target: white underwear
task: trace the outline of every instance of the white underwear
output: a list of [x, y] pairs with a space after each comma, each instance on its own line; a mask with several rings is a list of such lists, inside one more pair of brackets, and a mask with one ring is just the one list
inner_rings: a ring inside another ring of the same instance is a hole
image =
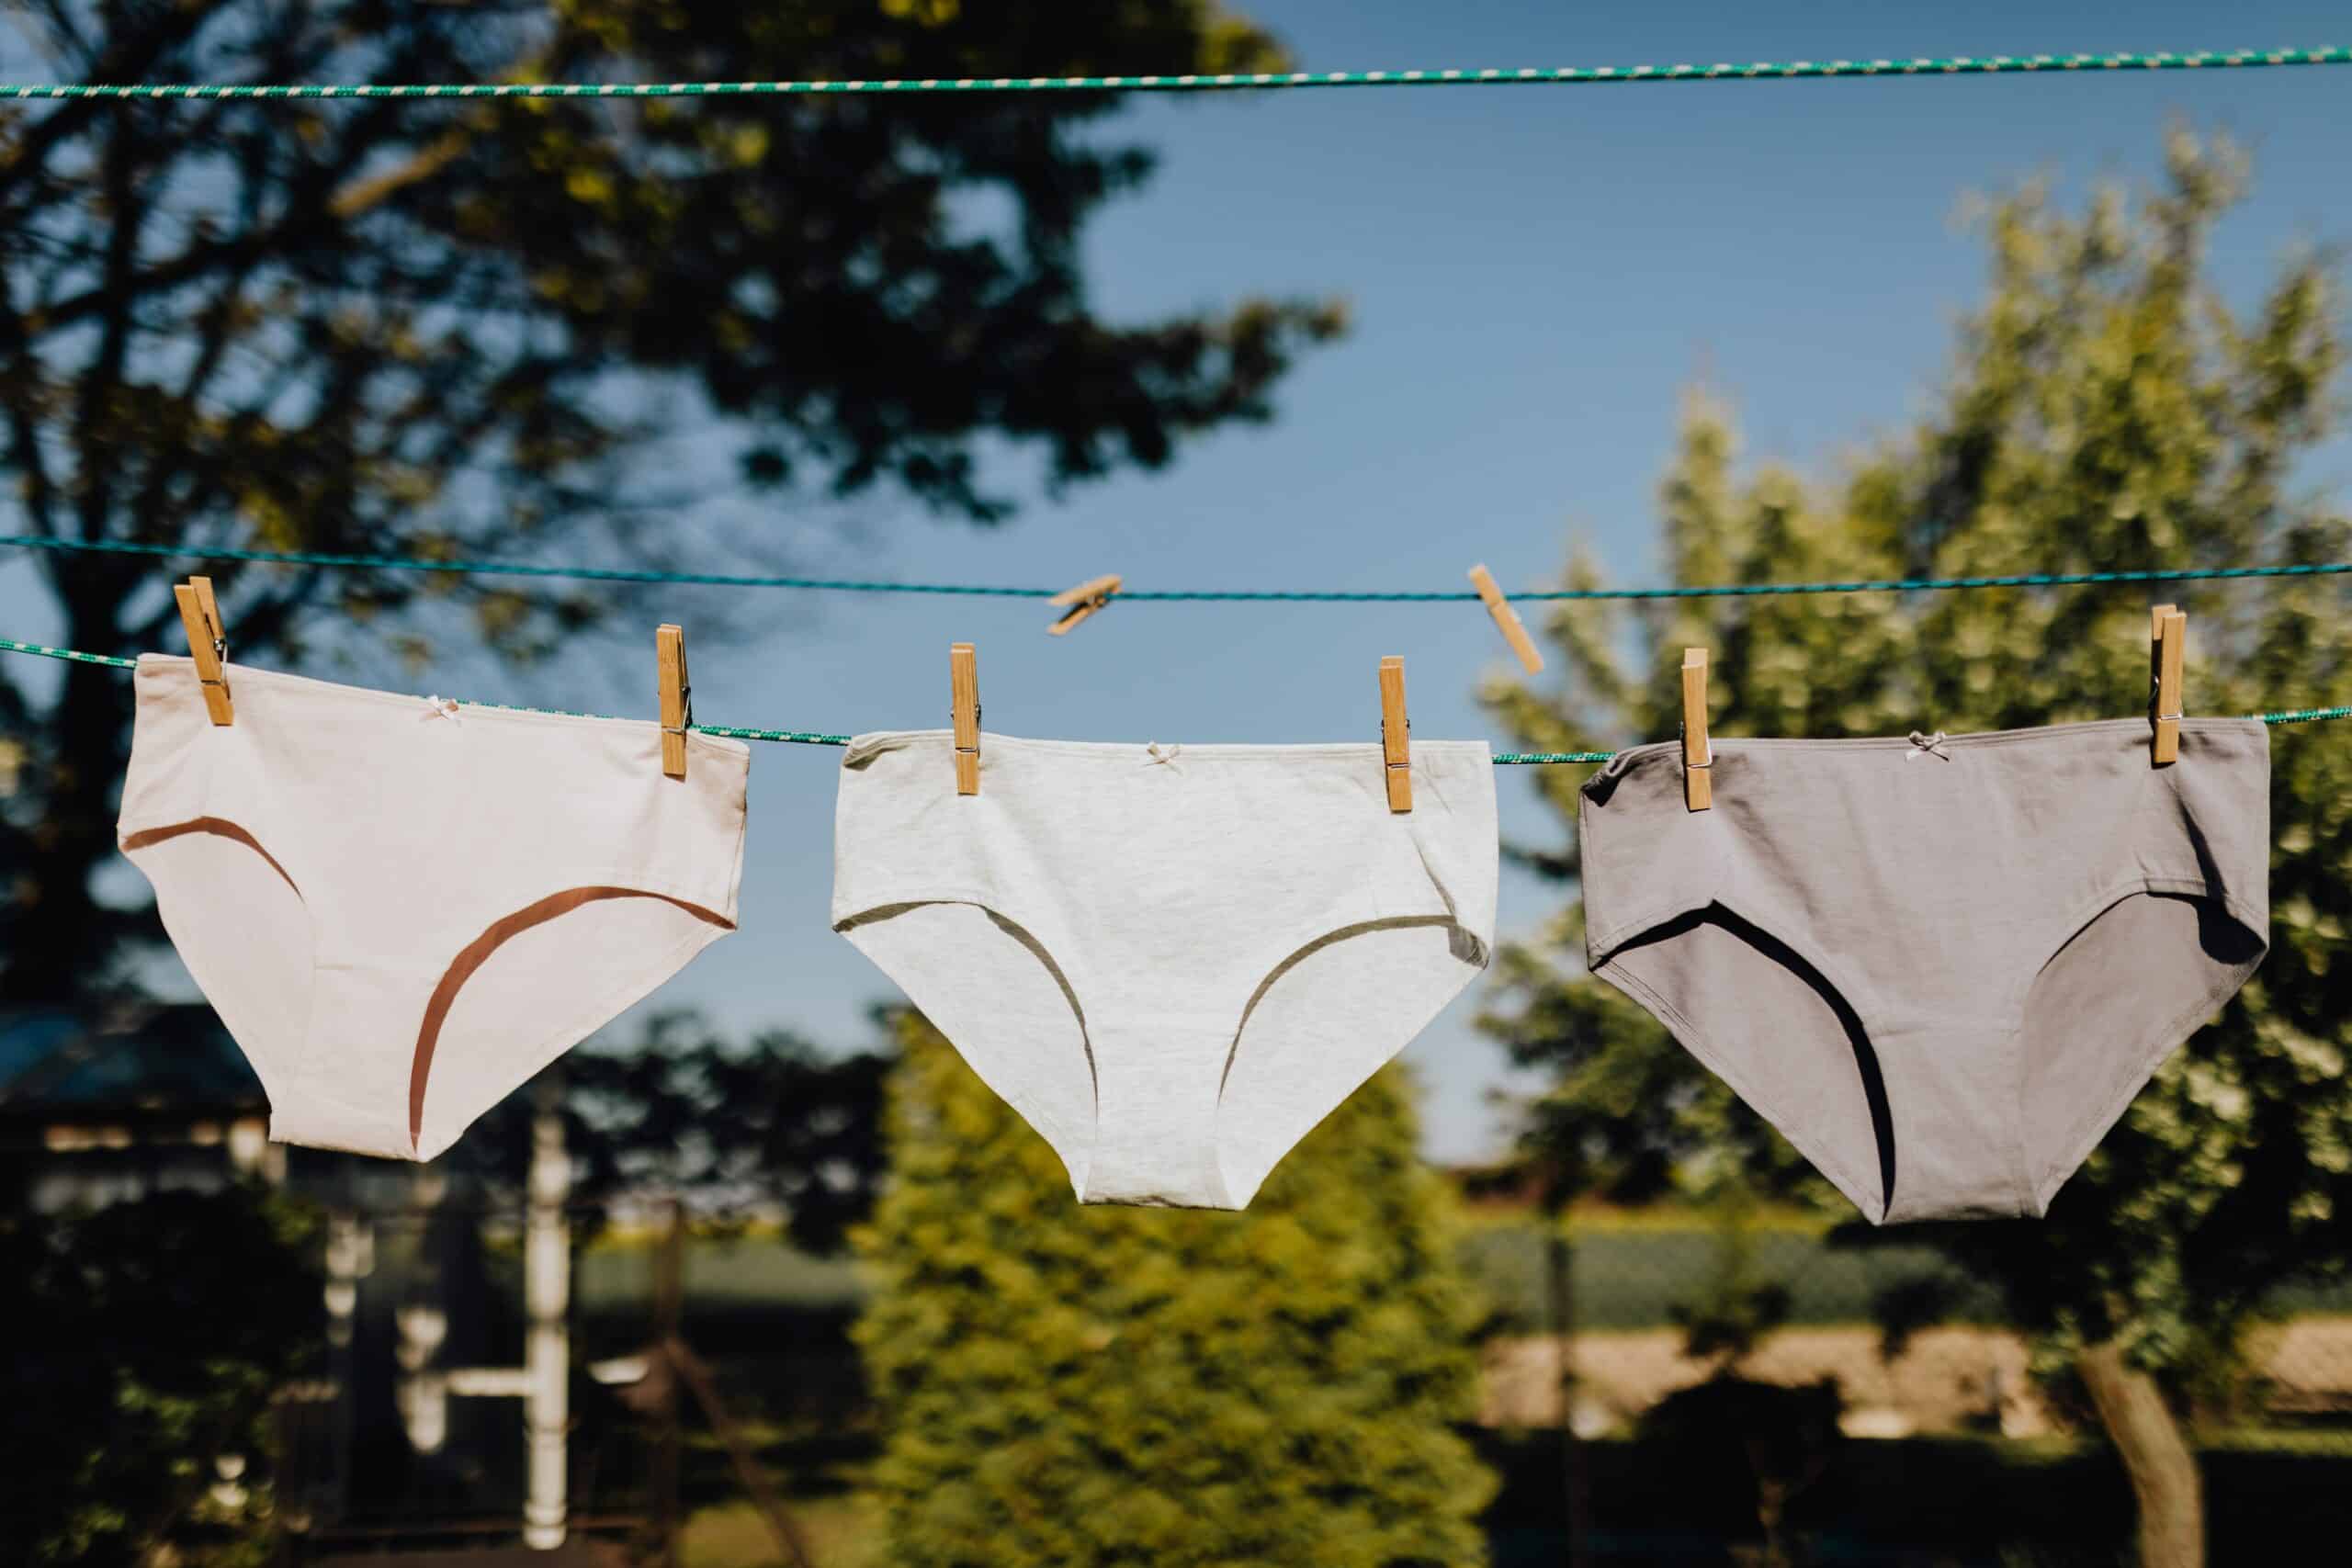
[[1488, 961], [1498, 866], [1492, 766], [1485, 742], [1412, 742], [1413, 810], [1390, 813], [1379, 746], [1190, 746], [1065, 743], [984, 736], [982, 793], [957, 796], [948, 731], [858, 736], [845, 754], [837, 809], [833, 925], [890, 976], [989, 1086], [1056, 1148], [1081, 1201], [1241, 1209], [1283, 1155], [1421, 1030]]
[[119, 826], [119, 846], [149, 879], [172, 942], [260, 1077], [272, 1107], [271, 1137], [283, 1142], [422, 1160], [444, 1151], [471, 1122], [590, 1032], [660, 986], [701, 949], [735, 927], [749, 751], [741, 742], [690, 733], [686, 778], [664, 777], [658, 725], [460, 705], [237, 667], [230, 671], [235, 723], [212, 726], [190, 660], [148, 654], [136, 668], [136, 722]]

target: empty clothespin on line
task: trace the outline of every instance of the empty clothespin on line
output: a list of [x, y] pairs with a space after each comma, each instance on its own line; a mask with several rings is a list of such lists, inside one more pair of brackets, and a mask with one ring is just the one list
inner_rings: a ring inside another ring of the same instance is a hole
[[956, 785], [958, 795], [968, 795], [979, 794], [980, 707], [977, 680], [975, 646], [967, 642], [951, 645], [951, 704]]
[[1505, 638], [1526, 671], [1531, 673], [1540, 673], [1544, 666], [1543, 657], [1532, 642], [1521, 621], [1487, 568], [1481, 563], [1469, 570], [1468, 576]]
[[1702, 648], [1685, 649], [1681, 674], [1681, 736], [1687, 810], [1694, 812], [1712, 808], [1711, 772], [1713, 760], [1707, 716], [1708, 651]]
[[233, 723], [233, 706], [225, 673], [227, 649], [224, 627], [209, 577], [197, 576], [175, 587], [175, 597], [189, 643], [190, 650], [212, 725], [226, 727]]
[[657, 628], [658, 684], [662, 769], [665, 776], [680, 780], [686, 776], [687, 732], [692, 721], [691, 689], [682, 626], [665, 623]]
[[1122, 586], [1123, 578], [1115, 574], [1106, 574], [1090, 580], [1050, 598], [1047, 604], [1069, 608], [1061, 617], [1047, 628], [1050, 635], [1062, 636], [1104, 607]]
[[1378, 675], [1382, 715], [1381, 727], [1387, 804], [1393, 813], [1405, 813], [1413, 809], [1409, 744], [1409, 721], [1406, 704], [1403, 659], [1399, 656], [1385, 656], [1380, 661]]
[[2168, 604], [2152, 608], [2151, 682], [2152, 764], [2160, 766], [2175, 762], [2177, 759], [2179, 725], [2184, 714], [2184, 668], [2186, 632], [2186, 613]]

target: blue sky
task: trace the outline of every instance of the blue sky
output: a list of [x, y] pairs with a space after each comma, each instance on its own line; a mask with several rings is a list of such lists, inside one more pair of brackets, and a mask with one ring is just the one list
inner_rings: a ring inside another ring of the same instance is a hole
[[[1107, 129], [1160, 152], [1159, 177], [1105, 216], [1088, 240], [1089, 276], [1107, 314], [1140, 318], [1262, 292], [1346, 296], [1355, 328], [1285, 382], [1276, 422], [1195, 445], [1170, 470], [1088, 487], [985, 534], [877, 506], [810, 518], [796, 536], [795, 567], [875, 576], [1059, 586], [1107, 570], [1139, 587], [1455, 589], [1480, 558], [1510, 588], [1555, 576], [1573, 538], [1589, 545], [1619, 581], [1654, 581], [1654, 497], [1681, 393], [1701, 370], [1740, 408], [1750, 452], [1820, 474], [1925, 406], [1983, 276], [1982, 249], [1956, 221], [1962, 199], [2041, 173], [2076, 195], [2099, 177], [2145, 178], [2168, 117], [2233, 133], [2256, 155], [2255, 194], [2219, 235], [2218, 276], [2245, 293], [2297, 243], [2352, 239], [2341, 199], [2352, 157], [2352, 67], [2306, 70], [1792, 83], [1322, 91], [1142, 101]], [[1491, 735], [1472, 690], [1507, 651], [1474, 605], [1117, 605], [1067, 640], [1043, 635], [1051, 613], [1034, 602], [832, 597], [777, 603], [772, 634], [695, 652], [695, 712], [704, 721], [848, 731], [943, 724], [949, 641], [974, 640], [990, 729], [1073, 739], [1286, 742], [1375, 738], [1377, 658], [1405, 656], [1417, 737]], [[1245, 6], [1312, 69], [1519, 66], [2352, 43], [2340, 5], [1897, 6], [1845, 0], [1618, 6], [1265, 0]], [[695, 1005], [737, 1032], [776, 1023], [844, 1048], [871, 1037], [864, 1012], [890, 985], [827, 927], [835, 750], [759, 747], [740, 933], [710, 949], [648, 1006]], [[1513, 1087], [1498, 1050], [1472, 1028], [1476, 987], [1407, 1052], [1426, 1088], [1426, 1145], [1446, 1159], [1490, 1153], [1506, 1125], [1488, 1096]], [[488, 699], [570, 703], [650, 682], [650, 637], [642, 681], [555, 669], [494, 672]], [[1498, 777], [1506, 837], [1543, 842], [1559, 832], [1515, 769]], [[1506, 936], [1532, 932], [1557, 905], [1558, 891], [1506, 872], [1500, 920]], [[16, 568], [0, 572], [1, 633], [47, 636]], [[2339, 443], [2304, 478], [2340, 493], [2352, 462]], [[682, 590], [662, 613], [692, 627], [713, 590]], [[372, 683], [422, 684], [387, 669]]]

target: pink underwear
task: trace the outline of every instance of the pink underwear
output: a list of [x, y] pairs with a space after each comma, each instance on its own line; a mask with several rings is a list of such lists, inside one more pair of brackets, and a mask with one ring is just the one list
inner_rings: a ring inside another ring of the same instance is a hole
[[472, 1121], [584, 1037], [659, 987], [708, 943], [734, 929], [744, 829], [748, 748], [732, 740], [689, 733], [686, 778], [664, 777], [658, 725], [464, 705], [233, 667], [234, 724], [211, 725], [190, 660], [148, 654], [136, 668], [136, 725], [119, 825], [119, 846], [153, 884], [164, 927], [188, 969], [254, 1066], [272, 1106], [271, 1137], [283, 1142], [422, 1160], [446, 1150]]

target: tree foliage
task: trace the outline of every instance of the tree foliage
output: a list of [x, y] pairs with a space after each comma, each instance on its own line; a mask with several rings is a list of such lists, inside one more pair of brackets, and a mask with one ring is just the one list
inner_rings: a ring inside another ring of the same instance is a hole
[[[1089, 300], [1080, 245], [1091, 218], [1148, 178], [1148, 152], [1088, 134], [1118, 103], [1110, 95], [588, 101], [63, 101], [0, 108], [0, 466], [10, 482], [4, 530], [64, 540], [232, 547], [428, 556], [609, 557], [662, 566], [685, 550], [774, 557], [778, 545], [737, 505], [699, 539], [677, 521], [690, 501], [747, 491], [771, 515], [797, 499], [876, 493], [983, 523], [1007, 515], [1024, 458], [1052, 486], [1167, 461], [1189, 434], [1268, 415], [1270, 390], [1300, 346], [1340, 327], [1330, 304], [1262, 300], [1132, 324], [1102, 319]], [[719, 1], [318, 0], [20, 1], [7, 6], [37, 74], [62, 81], [469, 83], [1239, 70], [1278, 62], [1274, 40], [1206, 0], [1096, 6], [817, 0], [746, 6]], [[50, 1000], [121, 978], [124, 945], [155, 935], [147, 908], [106, 908], [89, 892], [90, 872], [113, 849], [109, 787], [124, 762], [129, 689], [112, 671], [1, 670], [0, 998]], [[535, 582], [219, 564], [214, 570], [238, 654], [299, 658], [371, 626], [413, 655], [453, 627], [510, 654], [543, 653], [629, 596]], [[116, 655], [179, 644], [164, 562], [130, 556], [38, 555], [55, 615], [49, 637]]]
[[[261, 1563], [268, 1509], [269, 1398], [315, 1352], [321, 1312], [307, 1219], [277, 1199], [241, 1187], [210, 1196], [172, 1191], [78, 1215], [17, 1214], [0, 1220], [0, 1321], [7, 1324], [8, 1419], [0, 1423], [0, 1506], [12, 1562], [65, 1566], [173, 1560], [203, 1568]], [[209, 1494], [223, 1454], [243, 1460], [243, 1503], [225, 1511]]]
[[1730, 1375], [1758, 1348], [1764, 1338], [1789, 1320], [1795, 1301], [1786, 1282], [1767, 1276], [1758, 1264], [1759, 1206], [1754, 1189], [1736, 1173], [1726, 1177], [1706, 1202], [1713, 1244], [1712, 1254], [1697, 1294], [1668, 1303], [1666, 1315], [1683, 1334], [1683, 1355], [1693, 1360], [1711, 1364], [1716, 1375]]
[[1077, 1206], [1059, 1159], [924, 1023], [910, 1016], [886, 1118], [892, 1177], [860, 1247], [876, 1271], [876, 1292], [857, 1333], [886, 1421], [886, 1447], [872, 1473], [888, 1524], [890, 1561], [933, 1568], [1150, 1563], [1159, 1568], [1288, 1562], [1372, 1568], [1483, 1562], [1476, 1518], [1495, 1485], [1455, 1428], [1474, 1409], [1473, 1305], [1453, 1264], [1441, 1188], [1415, 1154], [1414, 1119], [1397, 1070], [1380, 1072], [1286, 1157], [1245, 1213]]
[[[884, 1085], [893, 1056], [878, 1050], [828, 1055], [786, 1030], [763, 1031], [745, 1043], [729, 1040], [688, 1010], [651, 1018], [642, 1037], [622, 1049], [582, 1049], [569, 1054], [547, 1070], [559, 1076], [576, 1205], [670, 1193], [689, 1203], [702, 1224], [727, 1223], [780, 1207], [791, 1243], [817, 1255], [840, 1252], [850, 1228], [868, 1217], [886, 1170], [881, 1128]], [[519, 1204], [526, 1189], [536, 1079], [510, 1094], [441, 1158], [440, 1168], [475, 1180], [497, 1201]]]
[[[2030, 187], [1988, 208], [1991, 268], [1984, 299], [1965, 320], [1947, 386], [1916, 426], [1860, 453], [1837, 482], [1810, 482], [1777, 466], [1741, 477], [1728, 413], [1694, 399], [1662, 495], [1665, 554], [1676, 582], [1701, 583], [2305, 563], [2352, 559], [2352, 528], [2295, 492], [2296, 462], [2328, 434], [2342, 347], [2323, 257], [2289, 257], [2256, 299], [2233, 306], [2208, 277], [2205, 248], [2242, 186], [2241, 159], [2183, 130], [2172, 135], [2162, 186], [2137, 198], [2109, 189], [2074, 211]], [[2352, 733], [2325, 725], [2273, 731], [2272, 953], [2239, 997], [2165, 1065], [2041, 1221], [1906, 1227], [2004, 1292], [2016, 1321], [2060, 1344], [2118, 1343], [2136, 1366], [2182, 1374], [2224, 1350], [2283, 1279], [2346, 1269], [2352, 1215], [2352, 970], [2337, 971], [2352, 893]], [[1721, 735], [1840, 736], [2004, 728], [2140, 713], [2147, 702], [2148, 604], [2160, 596], [2189, 609], [2191, 711], [2223, 714], [2352, 703], [2352, 595], [2329, 577], [2194, 583], [1649, 602], [1625, 619], [1592, 604], [1566, 607], [1551, 624], [1571, 671], [1565, 696], [1498, 682], [1488, 698], [1518, 742], [1541, 750], [1601, 747], [1675, 733], [1679, 649], [1713, 647], [1710, 728]], [[1807, 1190], [1845, 1210], [1781, 1141], [1641, 1012], [1581, 974], [1581, 934], [1573, 909], [1541, 941], [1505, 953], [1501, 998], [1484, 1021], [1521, 1062], [1554, 1070], [1534, 1135], [1566, 1185], [1639, 1194], [1690, 1168], [1733, 1161], [1767, 1188]], [[1566, 817], [1582, 777], [1560, 769], [1541, 785]], [[1577, 874], [1574, 848], [1535, 860], [1565, 879]]]

